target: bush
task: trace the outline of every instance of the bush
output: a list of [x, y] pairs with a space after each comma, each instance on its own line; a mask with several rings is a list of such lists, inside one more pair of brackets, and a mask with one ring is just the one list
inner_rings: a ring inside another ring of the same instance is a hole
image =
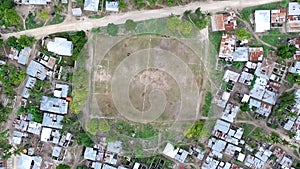
[[116, 36], [117, 35], [119, 31], [119, 27], [116, 25], [112, 23], [109, 23], [107, 26], [107, 33], [112, 36]]
[[99, 120], [96, 118], [91, 119], [87, 124], [86, 127], [87, 132], [88, 132], [92, 135], [96, 135], [97, 131], [98, 133], [99, 125]]
[[242, 28], [240, 28], [236, 30], [236, 33], [238, 40], [242, 40], [240, 41], [244, 40], [247, 40], [251, 38], [252, 37], [251, 33], [250, 33], [246, 30]]
[[101, 132], [108, 132], [110, 130], [110, 126], [107, 120], [104, 119], [100, 121], [99, 124], [99, 128]]
[[125, 28], [127, 31], [131, 31], [136, 29], [137, 25], [137, 23], [130, 19], [126, 20], [125, 24]]
[[37, 18], [45, 22], [45, 21], [49, 19], [50, 17], [49, 13], [45, 10], [47, 9], [43, 9], [42, 11], [37, 14]]
[[194, 125], [189, 128], [186, 134], [187, 139], [188, 138], [199, 137], [200, 135], [205, 122], [206, 121], [198, 120], [200, 121], [196, 121]]
[[60, 164], [55, 168], [58, 169], [70, 169], [72, 168], [68, 165], [64, 164]]
[[278, 47], [277, 54], [278, 56], [284, 59], [288, 59], [292, 57], [293, 57], [293, 56], [296, 52], [297, 48], [293, 45], [288, 45], [290, 46], [282, 46]]
[[126, 9], [127, 7], [127, 5], [125, 1], [124, 0], [120, 0], [118, 4], [119, 10], [122, 11]]
[[243, 104], [240, 108], [241, 111], [244, 112], [249, 112], [250, 110], [249, 103], [243, 103]]

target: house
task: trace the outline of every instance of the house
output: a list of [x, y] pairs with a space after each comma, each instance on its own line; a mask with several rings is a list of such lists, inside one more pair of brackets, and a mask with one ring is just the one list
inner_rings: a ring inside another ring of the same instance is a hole
[[239, 78], [240, 74], [230, 70], [226, 70], [226, 71], [223, 77], [223, 80], [228, 83], [237, 82]]
[[249, 59], [249, 51], [248, 47], [237, 47], [234, 53], [233, 52], [233, 56], [232, 61], [243, 62], [247, 62]]
[[255, 32], [261, 33], [270, 30], [270, 10], [256, 10], [255, 13]]
[[28, 61], [30, 55], [31, 49], [30, 47], [26, 47], [20, 51], [18, 59], [18, 63], [24, 65], [26, 65]]
[[60, 114], [64, 115], [67, 114], [68, 108], [68, 102], [65, 100], [56, 98], [52, 98], [45, 96], [43, 96], [40, 105], [40, 110], [52, 113]]
[[53, 70], [54, 67], [56, 63], [56, 58], [47, 56], [44, 56], [40, 61], [40, 63], [47, 67], [48, 68], [52, 70]]
[[233, 123], [234, 120], [237, 115], [237, 114], [239, 110], [239, 106], [234, 106], [234, 105], [229, 103], [226, 107], [222, 114], [221, 119], [231, 123]]
[[60, 98], [66, 98], [68, 95], [69, 87], [68, 85], [60, 84], [57, 83], [55, 86], [54, 95], [55, 97]]
[[110, 1], [106, 0], [106, 4], [105, 8], [106, 6], [106, 11], [117, 12], [119, 12], [118, 1]]
[[48, 52], [49, 51], [59, 55], [66, 56], [72, 56], [73, 44], [70, 40], [69, 42], [66, 38], [55, 37], [54, 40], [55, 41], [49, 41], [47, 45]]
[[21, 95], [23, 97], [21, 98], [28, 99], [30, 97], [29, 90], [31, 89], [25, 88], [24, 88]]
[[26, 72], [29, 76], [39, 78], [37, 79], [44, 80], [49, 73], [45, 67], [41, 64], [33, 60], [29, 63], [29, 64], [26, 70]]
[[283, 25], [286, 21], [286, 16], [287, 10], [285, 9], [274, 9], [276, 10], [271, 10], [271, 27], [273, 28], [282, 27]]
[[262, 102], [263, 101], [269, 104], [274, 105], [275, 105], [276, 102], [278, 98], [278, 94], [277, 94], [274, 92], [267, 90], [266, 90], [262, 98]]
[[192, 153], [190, 153], [185, 150], [179, 148], [175, 148], [171, 143], [167, 143], [167, 144], [164, 150], [163, 149], [163, 154], [164, 154], [169, 157], [174, 159], [182, 163], [186, 160], [187, 156], [191, 154]]
[[216, 101], [218, 106], [223, 107], [221, 108], [225, 108], [226, 104], [228, 101], [230, 97], [230, 93], [225, 91], [226, 92], [223, 92], [221, 97], [216, 100], [218, 101]]
[[50, 0], [21, 0], [20, 2], [21, 4], [30, 5], [46, 5], [52, 1]]
[[273, 70], [275, 66], [275, 62], [270, 59], [266, 58], [261, 62], [263, 63], [258, 63], [257, 68], [255, 71], [255, 75], [259, 77], [264, 77], [262, 78], [269, 79], [271, 77]]
[[52, 157], [59, 158], [62, 151], [62, 147], [56, 146], [54, 146], [52, 152]]
[[262, 47], [250, 47], [249, 50], [249, 61], [254, 62], [258, 62], [263, 60], [263, 56], [264, 52]]
[[9, 53], [8, 54], [8, 58], [12, 59], [13, 60], [18, 60], [19, 51], [16, 49], [12, 47], [11, 46]]
[[257, 108], [255, 112], [265, 117], [268, 117], [272, 111], [272, 105], [270, 105], [266, 103], [261, 103], [261, 105]]
[[22, 155], [18, 156], [17, 162], [16, 169], [40, 169], [41, 167], [42, 161], [43, 159], [39, 156], [29, 156], [24, 154], [20, 154]]
[[249, 85], [247, 86], [251, 85], [251, 84], [254, 79], [254, 75], [243, 71], [241, 74], [239, 79], [238, 82], [244, 84], [245, 85]]
[[57, 129], [62, 129], [63, 125], [61, 123], [64, 117], [65, 116], [58, 115], [56, 114], [44, 113], [43, 116], [42, 126], [45, 127]]
[[234, 51], [235, 51], [236, 44], [236, 40], [237, 40], [235, 35], [229, 34], [223, 34], [221, 40], [219, 55], [219, 58], [224, 59], [227, 61], [232, 61]]
[[122, 146], [121, 147], [122, 143], [121, 141], [116, 141], [114, 142], [109, 142], [107, 146], [107, 151], [113, 153], [119, 154], [121, 152]]
[[30, 121], [28, 125], [27, 132], [30, 133], [37, 135], [40, 135], [41, 130], [42, 126], [42, 125], [43, 124], [32, 121]]
[[99, 162], [93, 162], [92, 164], [92, 168], [95, 169], [101, 169], [103, 164]]
[[287, 27], [287, 32], [299, 32], [300, 30], [300, 4], [296, 2], [290, 2], [288, 6], [287, 20], [286, 29]]
[[213, 130], [213, 135], [219, 138], [224, 139], [230, 128], [231, 124], [222, 120], [217, 120]]
[[285, 155], [281, 160], [280, 162], [281, 168], [290, 168], [291, 167], [293, 163], [293, 159], [289, 156]]
[[246, 160], [245, 158], [244, 164], [248, 167], [252, 168], [253, 169], [259, 169], [263, 168], [263, 167], [265, 163], [259, 159], [254, 157], [250, 155], [247, 155]]
[[[104, 163], [102, 169], [116, 169], [118, 168], [105, 164]], [[134, 168], [133, 167], [133, 169], [134, 169]]]
[[218, 166], [220, 162], [212, 157], [210, 157], [208, 156], [205, 161], [202, 165], [202, 169], [216, 169]]
[[61, 0], [62, 5], [63, 4], [67, 4], [68, 2], [68, 0]]
[[242, 149], [242, 148], [239, 147], [235, 145], [231, 144], [227, 144], [226, 148], [224, 152], [224, 154], [225, 154], [232, 157], [237, 153], [235, 152], [239, 152], [240, 153]]
[[235, 13], [233, 12], [228, 12], [230, 13], [222, 14], [218, 14], [211, 16], [211, 21], [212, 31], [230, 31], [235, 30], [237, 26], [236, 17]]
[[72, 11], [73, 16], [79, 17], [82, 16], [82, 12], [81, 8], [73, 8]]
[[84, 10], [88, 11], [97, 12], [98, 11], [99, 1], [100, 0], [85, 0], [84, 5]]
[[25, 87], [31, 89], [33, 88], [36, 82], [36, 78], [30, 77], [29, 76], [26, 82]]
[[213, 137], [213, 138], [210, 139], [208, 143], [208, 147], [210, 147], [212, 151], [211, 151], [210, 155], [214, 157], [216, 157], [220, 159], [222, 159], [223, 155], [223, 153], [222, 153], [225, 148], [227, 144], [228, 143], [222, 140], [217, 139]]
[[95, 161], [97, 153], [97, 151], [90, 147], [86, 147], [84, 153], [84, 159], [91, 160], [91, 161]]

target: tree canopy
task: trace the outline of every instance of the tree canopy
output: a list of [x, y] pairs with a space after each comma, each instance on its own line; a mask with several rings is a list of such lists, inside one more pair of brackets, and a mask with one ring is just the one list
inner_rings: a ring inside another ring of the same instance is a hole
[[190, 127], [187, 132], [186, 135], [187, 138], [199, 137], [203, 128], [204, 124], [205, 121], [199, 120], [195, 122], [195, 124]]
[[251, 38], [252, 37], [251, 33], [250, 33], [246, 30], [242, 28], [240, 28], [236, 30], [236, 33], [238, 40], [242, 40], [240, 41], [244, 40], [247, 40]]
[[183, 19], [193, 23], [197, 28], [201, 30], [202, 29], [206, 28], [209, 25], [210, 21], [210, 17], [209, 19], [210, 13], [203, 13], [201, 9], [202, 8], [197, 8], [193, 14], [193, 12], [189, 10], [185, 12], [184, 13]]
[[72, 168], [68, 165], [64, 164], [60, 164], [55, 168], [58, 169], [70, 169]]
[[14, 36], [9, 37], [6, 42], [6, 45], [14, 48], [20, 51], [22, 49], [25, 47], [31, 47], [35, 44], [36, 40], [34, 37], [25, 35], [20, 35], [19, 39]]
[[51, 17], [50, 16], [46, 9], [43, 9], [41, 12], [37, 13], [37, 18], [45, 22], [47, 20]]
[[289, 59], [289, 58], [293, 57], [293, 56], [296, 52], [297, 48], [293, 45], [289, 45], [287, 46], [282, 46], [278, 47], [277, 54], [278, 56], [284, 59]]
[[20, 17], [14, 9], [6, 9], [4, 13], [5, 25], [5, 26], [9, 27], [10, 26], [16, 26], [20, 24], [20, 19], [21, 19]]
[[100, 121], [99, 124], [99, 128], [101, 132], [108, 132], [110, 130], [110, 126], [107, 120], [104, 119]]
[[130, 19], [126, 20], [125, 24], [125, 28], [127, 31], [131, 31], [136, 29], [137, 25], [137, 23]]
[[114, 23], [109, 23], [107, 26], [107, 33], [112, 36], [116, 36], [118, 34], [119, 30], [119, 29], [118, 25], [112, 24]]
[[99, 127], [99, 120], [96, 118], [91, 119], [87, 124], [86, 127], [87, 132], [88, 132], [92, 135], [96, 135], [97, 131], [98, 133]]

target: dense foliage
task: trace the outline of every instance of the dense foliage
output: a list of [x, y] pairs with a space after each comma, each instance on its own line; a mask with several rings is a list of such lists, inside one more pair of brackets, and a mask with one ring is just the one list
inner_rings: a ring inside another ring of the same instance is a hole
[[58, 169], [70, 169], [72, 168], [68, 165], [64, 164], [60, 164], [55, 168]]
[[15, 6], [14, 2], [11, 0], [1, 0], [0, 3], [0, 25], [3, 25], [7, 27], [14, 26], [15, 26], [19, 25], [21, 20], [19, 15], [17, 13], [14, 8]]
[[[45, 22], [47, 20], [50, 18], [50, 14], [48, 13], [46, 9], [43, 9], [41, 12], [37, 13], [37, 18]], [[57, 5], [55, 9], [57, 10]]]
[[36, 41], [37, 40], [33, 37], [25, 35], [22, 35], [18, 38], [17, 38], [14, 36], [9, 37], [6, 42], [6, 46], [9, 46], [14, 48], [20, 51], [22, 49], [25, 47], [32, 47]]
[[184, 12], [184, 14], [183, 19], [193, 23], [197, 28], [201, 30], [205, 28], [209, 25], [210, 21], [210, 17], [209, 19], [210, 13], [203, 13], [201, 10], [201, 8], [198, 8], [194, 11], [196, 12], [193, 12], [189, 10]]
[[126, 9], [127, 8], [127, 4], [124, 0], [120, 0], [118, 4], [119, 10], [122, 11]]
[[41, 111], [40, 113], [39, 106], [40, 105], [27, 104], [27, 106], [25, 107], [21, 107], [18, 111], [18, 113], [23, 114], [29, 113], [33, 115], [33, 121], [36, 122], [41, 123], [43, 119], [43, 115]]
[[127, 31], [131, 31], [136, 29], [137, 25], [137, 23], [130, 19], [126, 20], [125, 24], [125, 28]]
[[211, 92], [207, 92], [209, 93], [206, 93], [205, 98], [205, 103], [202, 108], [202, 115], [204, 116], [208, 116], [211, 108], [211, 104], [212, 102], [213, 96]]
[[109, 23], [107, 26], [107, 33], [112, 36], [116, 36], [118, 34], [119, 30], [119, 29], [118, 25], [112, 24], [114, 23]]
[[4, 160], [7, 160], [9, 158], [13, 155], [17, 155], [21, 152], [22, 148], [23, 147], [17, 148], [16, 148], [11, 144], [9, 142], [9, 130], [4, 130], [6, 131], [0, 131], [0, 152], [4, 154], [0, 157]]
[[246, 103], [246, 102], [242, 104], [240, 108], [241, 111], [244, 112], [249, 112], [250, 110], [249, 103]]
[[11, 111], [11, 109], [7, 107], [4, 107], [0, 102], [0, 113], [1, 111], [0, 116], [0, 123], [5, 122], [8, 118], [9, 115]]
[[292, 57], [293, 57], [293, 56], [296, 52], [297, 48], [293, 45], [288, 45], [290, 46], [282, 46], [278, 47], [277, 54], [278, 56], [284, 59], [288, 59]]
[[18, 87], [20, 84], [24, 79], [26, 75], [24, 70], [20, 70], [16, 68], [11, 65], [4, 65], [0, 66], [0, 81], [2, 84], [2, 89], [5, 94], [9, 97], [13, 97], [14, 95], [14, 88]]

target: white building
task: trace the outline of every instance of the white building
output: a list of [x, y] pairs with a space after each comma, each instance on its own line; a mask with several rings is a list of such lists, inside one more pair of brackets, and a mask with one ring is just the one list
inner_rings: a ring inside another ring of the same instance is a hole
[[264, 32], [270, 30], [270, 10], [256, 10], [255, 13], [255, 32]]
[[98, 11], [99, 1], [100, 0], [85, 0], [84, 5], [84, 10], [88, 11], [97, 12]]
[[54, 41], [49, 41], [47, 45], [48, 52], [49, 51], [59, 55], [66, 56], [71, 56], [72, 54], [73, 46], [72, 42], [67, 40], [68, 39], [56, 37], [55, 36]]

